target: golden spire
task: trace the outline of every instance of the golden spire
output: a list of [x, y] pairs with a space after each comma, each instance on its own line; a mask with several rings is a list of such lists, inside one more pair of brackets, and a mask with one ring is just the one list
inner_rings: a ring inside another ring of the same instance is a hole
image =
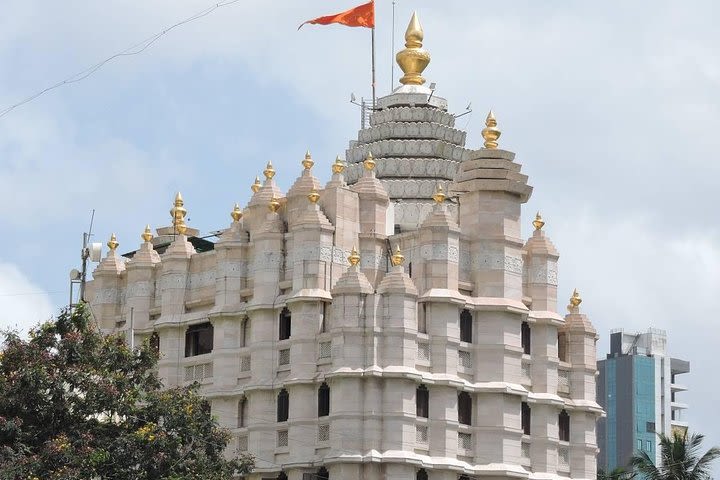
[[120, 245], [117, 241], [116, 234], [112, 233], [108, 242], [107, 241], [107, 245], [111, 251], [113, 251]]
[[314, 204], [319, 200], [320, 196], [317, 190], [313, 188], [307, 196], [309, 201]]
[[237, 203], [236, 203], [230, 215], [234, 222], [239, 222], [243, 215], [243, 213], [241, 209]]
[[498, 146], [497, 140], [501, 135], [501, 131], [495, 127], [497, 127], [497, 122], [494, 115], [492, 110], [490, 110], [486, 118], [486, 128], [483, 129], [481, 133], [485, 141], [484, 144], [485, 148], [490, 149], [496, 149]]
[[436, 187], [435, 193], [432, 196], [433, 200], [438, 204], [440, 204], [445, 200], [446, 196], [442, 186], [439, 182]]
[[570, 304], [568, 305], [568, 309], [578, 308], [581, 303], [582, 303], [582, 299], [577, 289], [574, 289], [573, 293], [570, 299]]
[[314, 163], [312, 159], [311, 154], [309, 150], [307, 150], [303, 161], [302, 162], [303, 167], [307, 170], [311, 169], [313, 167]]
[[397, 266], [401, 265], [404, 261], [404, 257], [401, 252], [399, 244], [398, 244], [395, 252], [392, 256], [391, 258], [391, 262], [393, 266]]
[[342, 161], [339, 155], [338, 155], [335, 160], [335, 161], [332, 166], [332, 172], [335, 174], [341, 174], [343, 173], [345, 169], [345, 165]]
[[351, 265], [352, 266], [356, 266], [360, 261], [360, 256], [354, 245], [348, 259], [348, 260]]
[[144, 231], [141, 235], [141, 237], [145, 242], [149, 242], [152, 240], [153, 236], [149, 224], [147, 224]]
[[270, 212], [277, 213], [281, 205], [279, 201], [276, 197], [274, 197], [270, 200], [269, 205]]
[[272, 165], [271, 161], [268, 161], [268, 162], [265, 169], [263, 173], [268, 180], [272, 179], [275, 175], [276, 172]]
[[399, 82], [405, 85], [423, 85], [425, 81], [421, 74], [430, 62], [430, 55], [428, 51], [422, 48], [422, 42], [424, 35], [416, 11], [412, 17], [405, 33], [405, 48], [396, 54], [396, 61], [404, 73]]
[[376, 163], [372, 154], [369, 150], [366, 158], [363, 163], [365, 169], [369, 171], [373, 170], [375, 167]]
[[262, 185], [258, 176], [257, 175], [254, 182], [251, 186], [251, 189], [253, 193], [257, 193], [260, 189]]
[[173, 225], [177, 233], [181, 234], [185, 234], [187, 228], [184, 219], [188, 211], [183, 207], [184, 203], [180, 191], [176, 195], [173, 208], [169, 211], [173, 220]]
[[535, 228], [535, 230], [541, 230], [545, 224], [539, 211], [538, 211], [536, 215], [535, 219], [532, 223]]

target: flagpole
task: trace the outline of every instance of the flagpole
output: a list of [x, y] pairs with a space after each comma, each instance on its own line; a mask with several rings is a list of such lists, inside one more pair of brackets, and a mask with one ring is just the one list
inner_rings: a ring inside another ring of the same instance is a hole
[[372, 105], [374, 110], [376, 106], [376, 79], [375, 56], [375, 27], [373, 26], [371, 30], [372, 66]]

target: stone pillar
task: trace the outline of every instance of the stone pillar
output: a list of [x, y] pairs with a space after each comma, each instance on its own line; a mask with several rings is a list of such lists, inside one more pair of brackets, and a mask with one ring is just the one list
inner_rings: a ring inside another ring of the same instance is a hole
[[420, 291], [425, 292], [431, 289], [442, 289], [456, 292], [458, 288], [459, 272], [459, 244], [460, 228], [452, 218], [443, 201], [445, 197], [441, 192], [436, 194], [439, 201], [435, 205], [432, 212], [423, 222], [419, 237], [420, 251], [420, 262], [416, 261], [414, 267], [417, 273], [415, 277]]
[[121, 312], [121, 290], [125, 283], [125, 264], [115, 250], [119, 245], [113, 233], [108, 244], [110, 249], [107, 255], [93, 272], [93, 281], [88, 283], [85, 299], [90, 303], [102, 329], [107, 332], [115, 330], [117, 321], [126, 319], [120, 318]]
[[127, 278], [126, 307], [127, 329], [131, 328], [129, 320], [132, 316], [132, 329], [142, 331], [151, 328], [149, 311], [153, 305], [155, 292], [154, 283], [154, 276], [160, 269], [160, 257], [154, 250], [151, 242], [152, 236], [148, 227], [143, 235], [144, 242], [126, 266]]

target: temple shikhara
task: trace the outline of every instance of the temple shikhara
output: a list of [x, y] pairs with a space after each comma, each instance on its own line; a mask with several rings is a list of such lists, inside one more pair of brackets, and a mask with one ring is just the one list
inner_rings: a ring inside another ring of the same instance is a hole
[[[407, 47], [396, 55], [404, 74], [393, 93], [378, 99], [367, 126], [341, 158], [323, 166], [333, 171], [325, 186], [312, 173], [317, 166], [308, 152], [298, 165], [299, 177], [285, 194], [276, 183], [276, 170], [269, 162], [244, 208], [235, 205], [229, 225], [214, 243], [186, 224], [187, 204], [179, 193], [172, 206], [170, 225], [155, 232], [146, 227], [138, 248], [121, 257], [115, 236], [108, 243], [110, 250], [94, 272], [87, 295], [96, 319], [105, 331], [126, 331], [137, 343], [148, 339], [161, 353], [159, 372], [167, 387], [198, 382], [220, 423], [231, 430], [234, 439], [227, 453], [250, 452], [258, 465], [248, 479], [336, 479], [449, 480], [485, 478], [596, 478], [596, 420], [604, 412], [596, 402], [596, 331], [582, 311], [579, 292], [570, 293], [569, 314], [557, 312], [557, 253], [539, 213], [531, 225], [521, 226], [521, 208], [533, 192], [513, 152], [503, 149], [500, 126], [492, 112], [487, 116], [481, 149], [468, 148], [445, 99], [424, 85], [423, 71], [430, 60], [417, 16], [413, 16], [405, 36]], [[523, 226], [533, 232], [524, 240]]]

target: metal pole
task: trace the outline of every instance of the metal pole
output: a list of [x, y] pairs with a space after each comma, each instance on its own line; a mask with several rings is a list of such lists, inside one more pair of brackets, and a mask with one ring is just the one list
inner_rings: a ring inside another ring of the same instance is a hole
[[134, 350], [134, 307], [131, 307], [130, 310], [129, 341], [130, 350]]
[[373, 26], [371, 30], [372, 55], [372, 92], [373, 100], [372, 105], [374, 111], [376, 104], [376, 79], [375, 56], [375, 27]]

